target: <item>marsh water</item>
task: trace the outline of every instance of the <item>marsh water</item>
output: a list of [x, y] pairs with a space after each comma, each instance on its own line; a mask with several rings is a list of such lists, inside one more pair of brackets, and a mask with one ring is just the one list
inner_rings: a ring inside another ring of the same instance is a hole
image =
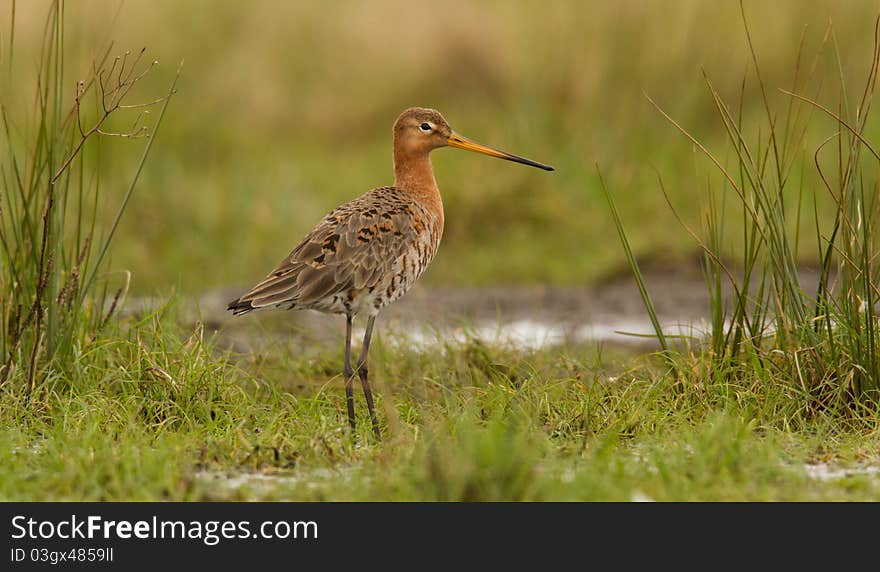
[[[376, 325], [384, 342], [419, 348], [474, 339], [490, 344], [504, 344], [526, 349], [538, 349], [566, 344], [601, 343], [649, 351], [657, 346], [650, 321], [633, 280], [627, 275], [612, 279], [594, 287], [515, 286], [509, 287], [430, 287], [417, 285], [406, 296], [383, 311]], [[275, 336], [293, 341], [305, 351], [328, 344], [341, 344], [345, 324], [341, 316], [325, 315], [315, 312], [262, 312], [235, 318], [225, 311], [226, 302], [240, 293], [240, 289], [228, 288], [207, 293], [191, 301], [185, 310], [190, 320], [199, 320], [218, 334], [222, 343], [242, 353], [250, 352], [259, 338]], [[661, 323], [668, 334], [699, 337], [708, 328], [709, 302], [701, 276], [697, 273], [651, 273], [646, 278]], [[136, 308], [148, 301], [141, 300], [127, 306]]]

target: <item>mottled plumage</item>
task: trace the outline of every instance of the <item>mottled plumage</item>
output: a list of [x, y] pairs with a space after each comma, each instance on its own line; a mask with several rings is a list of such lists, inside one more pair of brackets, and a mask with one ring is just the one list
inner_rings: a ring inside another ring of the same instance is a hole
[[[381, 438], [368, 379], [367, 358], [375, 319], [381, 309], [402, 296], [424, 272], [436, 253], [442, 235], [444, 223], [443, 205], [429, 158], [430, 150], [449, 145], [549, 170], [551, 167], [473, 142], [453, 132], [439, 112], [424, 108], [409, 108], [398, 117], [393, 127], [394, 186], [376, 188], [332, 211], [324, 217], [271, 273], [244, 295], [229, 304], [228, 309], [237, 315], [260, 309], [309, 309], [346, 315], [346, 340], [343, 373], [345, 379], [348, 420], [351, 428], [356, 428], [352, 384], [356, 370], [361, 380], [375, 436]], [[366, 315], [368, 319], [361, 353], [357, 362], [357, 369], [352, 368], [350, 355], [352, 320], [355, 315]]]
[[443, 231], [443, 214], [434, 212], [409, 195], [405, 190], [394, 187], [379, 187], [331, 211], [280, 264], [277, 268], [245, 295], [230, 304], [230, 308], [236, 315], [263, 308], [312, 309], [330, 313], [377, 315], [382, 308], [402, 296], [422, 274], [436, 253]]

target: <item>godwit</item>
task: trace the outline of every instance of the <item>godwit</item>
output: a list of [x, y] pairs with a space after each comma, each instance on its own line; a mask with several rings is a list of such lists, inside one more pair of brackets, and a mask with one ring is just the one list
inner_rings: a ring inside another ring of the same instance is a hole
[[402, 296], [422, 274], [435, 255], [443, 232], [444, 216], [442, 201], [429, 157], [430, 152], [438, 147], [452, 146], [551, 171], [552, 167], [477, 143], [454, 132], [439, 112], [425, 108], [409, 108], [398, 117], [393, 127], [394, 185], [374, 189], [328, 213], [271, 273], [244, 295], [228, 304], [228, 309], [236, 315], [266, 308], [309, 309], [346, 315], [346, 333], [343, 370], [349, 424], [353, 431], [356, 426], [352, 385], [355, 372], [351, 364], [352, 317], [363, 313], [368, 319], [361, 352], [356, 365], [376, 439], [381, 437], [368, 378], [367, 362], [371, 337], [376, 318], [381, 309]]

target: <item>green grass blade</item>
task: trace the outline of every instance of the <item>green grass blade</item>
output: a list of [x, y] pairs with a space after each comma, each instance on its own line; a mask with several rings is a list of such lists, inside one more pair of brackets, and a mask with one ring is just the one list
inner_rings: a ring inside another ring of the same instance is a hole
[[665, 335], [659, 321], [655, 308], [632, 250], [619, 213], [612, 195], [606, 185], [600, 169], [597, 164], [597, 172], [602, 192], [607, 202], [620, 240], [630, 268], [636, 281], [640, 294], [660, 345], [664, 352], [669, 352], [669, 347]]

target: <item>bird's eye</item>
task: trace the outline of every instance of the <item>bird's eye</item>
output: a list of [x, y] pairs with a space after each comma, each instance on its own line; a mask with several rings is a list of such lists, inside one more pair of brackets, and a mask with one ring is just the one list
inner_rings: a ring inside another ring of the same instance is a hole
[[431, 131], [431, 127], [430, 124], [426, 123], [422, 123], [420, 126], [420, 129], [424, 132], [429, 132]]

